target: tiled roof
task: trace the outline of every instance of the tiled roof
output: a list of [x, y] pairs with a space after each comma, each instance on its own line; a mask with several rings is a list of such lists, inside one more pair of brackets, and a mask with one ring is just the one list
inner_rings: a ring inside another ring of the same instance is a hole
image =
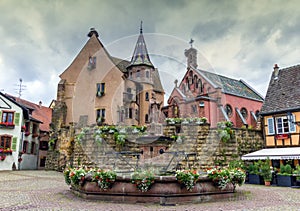
[[126, 73], [127, 71], [127, 69], [126, 69], [130, 63], [130, 62], [126, 60], [122, 60], [122, 59], [110, 56], [110, 57], [112, 61], [119, 69], [120, 70], [122, 71], [120, 72]]
[[300, 65], [296, 65], [288, 68], [280, 69], [279, 70], [277, 79], [275, 79], [274, 72], [272, 74], [266, 96], [262, 108], [261, 113], [274, 113], [294, 109], [300, 109]]
[[143, 36], [142, 31], [141, 32], [138, 38], [134, 52], [129, 66], [142, 65], [147, 65], [153, 67], [154, 67], [150, 59], [147, 49], [145, 41]]
[[32, 115], [30, 115], [30, 119], [34, 121], [38, 121], [43, 122], [39, 125], [39, 129], [42, 131], [50, 131], [50, 125], [52, 117], [52, 110], [51, 108], [36, 104], [23, 99], [18, 98], [7, 94], [5, 95], [12, 99], [13, 99], [18, 103], [28, 108], [29, 109], [33, 110], [32, 113]]
[[158, 70], [155, 68], [154, 67], [154, 71], [152, 77], [153, 75], [153, 83], [154, 89], [155, 91], [164, 92], [164, 91], [160, 78]]
[[230, 78], [220, 75], [206, 71], [197, 69], [197, 71], [209, 81], [216, 89], [217, 87], [222, 89], [224, 93], [242, 97], [255, 100], [262, 101], [263, 101], [263, 97], [252, 88], [246, 83], [242, 80], [238, 80]]

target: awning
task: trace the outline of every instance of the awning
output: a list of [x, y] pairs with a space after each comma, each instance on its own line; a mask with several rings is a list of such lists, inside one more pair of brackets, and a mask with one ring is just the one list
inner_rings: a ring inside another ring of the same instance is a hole
[[283, 160], [296, 159], [300, 159], [300, 147], [288, 147], [286, 148], [272, 148], [264, 149], [247, 154], [242, 156], [242, 160], [264, 160], [268, 158], [271, 160]]

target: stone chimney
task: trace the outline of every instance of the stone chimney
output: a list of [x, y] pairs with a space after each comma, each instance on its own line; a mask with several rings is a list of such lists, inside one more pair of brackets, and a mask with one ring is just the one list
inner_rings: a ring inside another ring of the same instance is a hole
[[99, 37], [99, 35], [97, 31], [96, 32], [95, 28], [90, 28], [90, 31], [87, 36], [90, 37], [94, 36], [93, 35], [94, 33], [96, 37]]
[[276, 64], [275, 63], [273, 70], [274, 68], [274, 80], [277, 80], [278, 79], [279, 69], [278, 65]]

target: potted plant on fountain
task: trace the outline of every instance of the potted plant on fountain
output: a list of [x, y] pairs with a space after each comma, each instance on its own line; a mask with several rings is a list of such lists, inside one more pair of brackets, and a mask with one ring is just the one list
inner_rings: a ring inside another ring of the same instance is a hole
[[290, 164], [285, 164], [287, 165], [280, 165], [280, 171], [277, 175], [277, 185], [279, 186], [288, 187], [293, 186], [294, 180], [295, 179], [292, 175], [292, 168]]

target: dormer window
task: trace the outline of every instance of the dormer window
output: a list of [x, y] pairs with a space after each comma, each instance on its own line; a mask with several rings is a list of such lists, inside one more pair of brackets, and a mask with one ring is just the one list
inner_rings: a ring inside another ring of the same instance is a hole
[[246, 118], [247, 120], [248, 114], [248, 112], [246, 108], [242, 108], [241, 111], [241, 113], [245, 120]]
[[92, 70], [92, 69], [96, 68], [96, 57], [91, 57], [90, 55], [88, 65], [88, 70]]

